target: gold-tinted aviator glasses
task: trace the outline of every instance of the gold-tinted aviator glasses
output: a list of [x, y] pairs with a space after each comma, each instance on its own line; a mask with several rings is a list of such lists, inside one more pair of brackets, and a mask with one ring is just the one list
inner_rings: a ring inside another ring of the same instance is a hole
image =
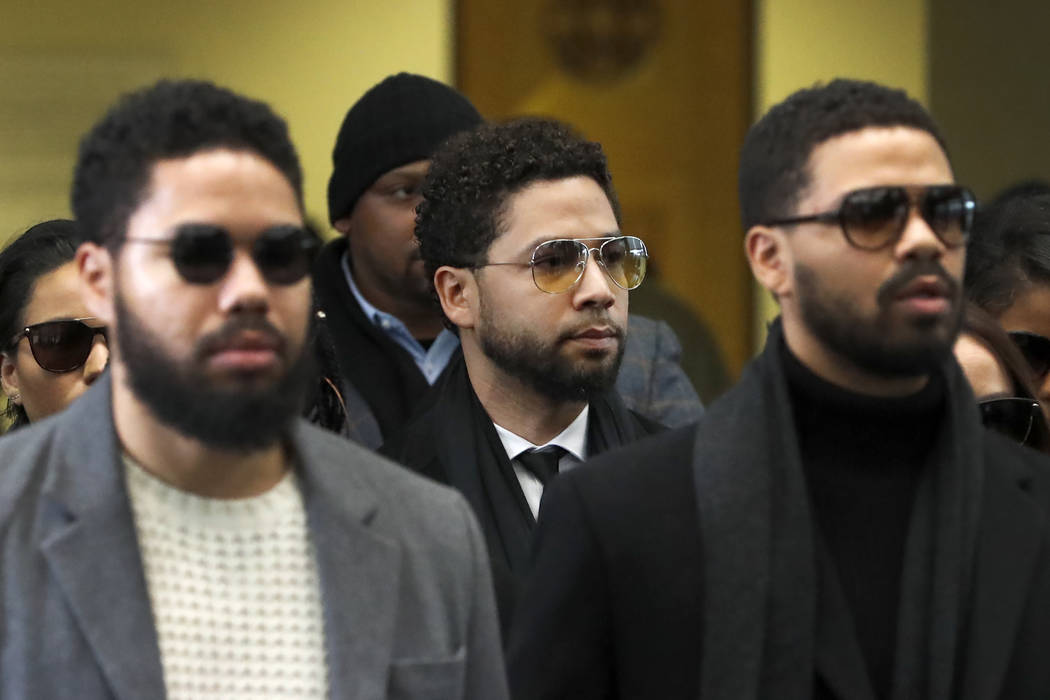
[[[644, 241], [634, 236], [617, 236], [574, 239], [555, 239], [541, 243], [534, 249], [529, 262], [491, 262], [464, 266], [476, 269], [491, 266], [527, 266], [531, 268], [533, 280], [537, 288], [546, 293], [557, 294], [569, 291], [582, 279], [589, 258], [592, 252], [597, 254], [596, 260], [615, 285], [625, 290], [633, 290], [641, 284], [646, 274], [648, 254]], [[585, 242], [601, 241], [600, 245], [594, 248]]]

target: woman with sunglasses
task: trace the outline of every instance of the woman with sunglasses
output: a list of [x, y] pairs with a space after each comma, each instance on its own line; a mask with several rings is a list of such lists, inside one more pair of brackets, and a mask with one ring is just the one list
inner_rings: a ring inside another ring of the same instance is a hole
[[965, 287], [968, 298], [997, 320], [1023, 355], [1031, 369], [1037, 397], [1046, 409], [1050, 408], [1050, 188], [1029, 184], [1019, 188], [1011, 188], [978, 213], [967, 252]]
[[7, 399], [6, 416], [11, 423], [9, 430], [62, 410], [81, 394], [102, 372], [108, 360], [108, 350], [102, 328], [89, 314], [80, 296], [78, 274], [73, 260], [79, 240], [76, 224], [68, 220], [53, 220], [34, 225], [0, 252], [0, 380]]
[[1022, 355], [996, 320], [973, 304], [967, 304], [964, 313], [963, 328], [954, 348], [954, 352], [976, 396], [983, 423], [988, 428], [999, 431], [1017, 442], [1050, 454], [1050, 429], [1036, 395], [1031, 371]]

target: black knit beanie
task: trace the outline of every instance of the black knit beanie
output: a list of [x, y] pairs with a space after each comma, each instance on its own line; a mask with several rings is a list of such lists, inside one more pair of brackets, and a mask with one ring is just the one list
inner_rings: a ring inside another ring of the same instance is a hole
[[464, 96], [452, 88], [426, 77], [407, 73], [401, 73], [389, 77], [370, 89], [351, 107], [342, 123], [333, 152], [333, 171], [328, 186], [329, 219], [332, 223], [350, 213], [362, 193], [381, 175], [405, 164], [429, 158], [435, 149], [447, 138], [482, 122], [480, 114]]

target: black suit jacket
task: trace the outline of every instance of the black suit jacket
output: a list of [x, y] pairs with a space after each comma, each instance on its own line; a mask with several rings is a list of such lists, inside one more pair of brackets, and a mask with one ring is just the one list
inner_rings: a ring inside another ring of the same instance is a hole
[[[700, 695], [700, 666], [703, 655], [704, 569], [692, 466], [696, 427], [686, 427], [637, 442], [563, 475], [545, 493], [535, 537], [533, 570], [521, 594], [508, 649], [509, 674], [515, 700], [569, 700], [658, 698], [662, 700], [696, 700]], [[968, 700], [1050, 698], [1050, 541], [1047, 515], [1050, 511], [1050, 471], [1045, 457], [988, 432], [983, 441], [984, 480], [975, 569], [967, 612], [958, 697]], [[845, 699], [870, 697], [866, 684], [842, 659], [841, 629], [818, 640], [816, 651], [816, 696]]]
[[[516, 602], [518, 589], [529, 567], [532, 537], [535, 521], [510, 462], [492, 423], [470, 386], [462, 358], [456, 358], [440, 381], [423, 400], [423, 409], [401, 432], [381, 448], [381, 452], [420, 474], [455, 488], [464, 494], [479, 519], [488, 547], [502, 630], [506, 633]], [[664, 428], [626, 408], [614, 392], [592, 399], [588, 423], [588, 450], [592, 455], [650, 435]]]

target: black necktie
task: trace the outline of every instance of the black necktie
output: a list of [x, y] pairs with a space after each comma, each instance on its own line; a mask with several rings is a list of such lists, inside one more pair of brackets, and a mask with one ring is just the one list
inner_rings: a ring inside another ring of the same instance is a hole
[[541, 448], [530, 449], [518, 455], [517, 460], [545, 486], [558, 472], [559, 462], [562, 456], [566, 454], [567, 450], [555, 445], [551, 445]]

